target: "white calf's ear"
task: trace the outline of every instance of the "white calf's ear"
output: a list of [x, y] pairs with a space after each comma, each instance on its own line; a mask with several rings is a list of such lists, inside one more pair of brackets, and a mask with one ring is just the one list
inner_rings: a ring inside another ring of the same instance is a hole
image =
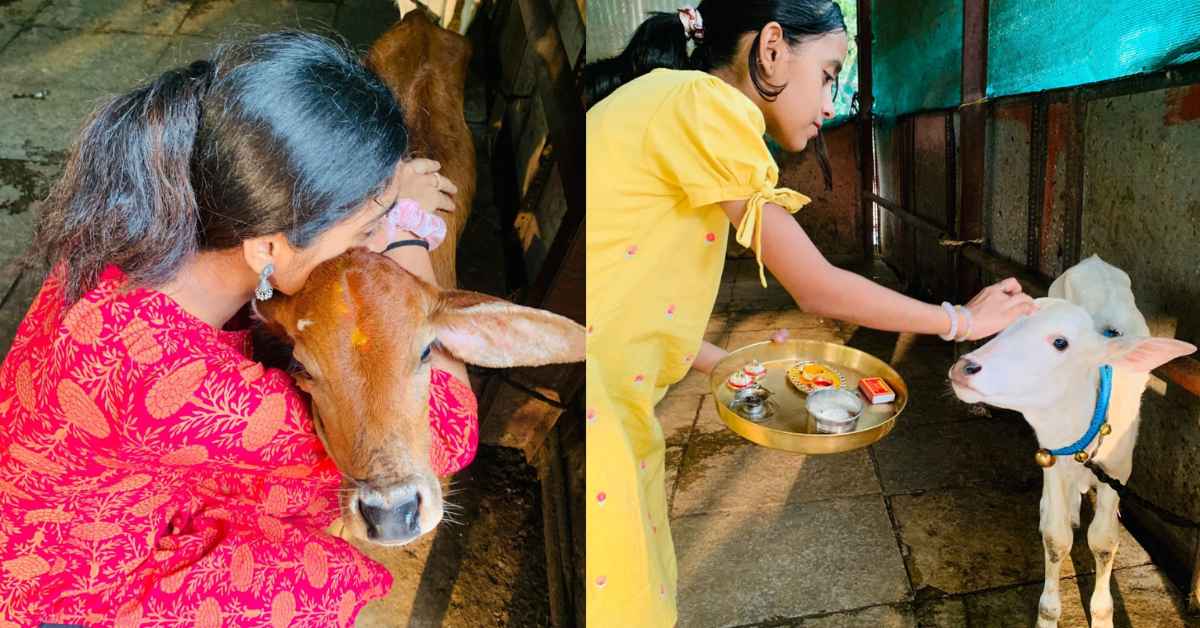
[[1047, 293], [1047, 297], [1072, 301], [1073, 291], [1071, 285], [1071, 273], [1068, 271], [1057, 278], [1053, 281]]
[[1105, 361], [1115, 367], [1146, 373], [1176, 358], [1188, 355], [1196, 351], [1197, 347], [1187, 342], [1167, 338], [1145, 337], [1123, 337], [1107, 341], [1108, 350]]

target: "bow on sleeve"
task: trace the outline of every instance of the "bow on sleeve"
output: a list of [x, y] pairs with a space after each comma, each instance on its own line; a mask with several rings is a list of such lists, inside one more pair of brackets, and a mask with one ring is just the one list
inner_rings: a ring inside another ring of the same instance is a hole
[[736, 241], [744, 247], [753, 248], [759, 268], [760, 280], [763, 287], [767, 287], [762, 259], [762, 234], [763, 212], [766, 203], [773, 203], [784, 207], [791, 215], [812, 201], [807, 196], [786, 188], [775, 188], [770, 190], [757, 192], [747, 201], [746, 210], [739, 224], [736, 234]]

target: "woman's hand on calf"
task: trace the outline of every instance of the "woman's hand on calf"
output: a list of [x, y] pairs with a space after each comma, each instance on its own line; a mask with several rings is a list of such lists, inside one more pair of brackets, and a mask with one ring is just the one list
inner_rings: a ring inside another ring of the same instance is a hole
[[420, 158], [416, 158], [406, 162], [398, 169], [394, 183], [400, 199], [407, 198], [416, 201], [423, 210], [431, 213], [440, 210], [450, 212], [456, 210], [452, 195], [457, 193], [458, 189], [454, 183], [440, 173], [441, 165], [436, 161]]
[[960, 313], [958, 336], [964, 340], [976, 340], [986, 338], [998, 333], [1014, 322], [1020, 317], [1034, 313], [1037, 308], [1032, 297], [1025, 293], [1017, 280], [1011, 277], [982, 289], [965, 307], [968, 310], [971, 324], [967, 333], [967, 317]]

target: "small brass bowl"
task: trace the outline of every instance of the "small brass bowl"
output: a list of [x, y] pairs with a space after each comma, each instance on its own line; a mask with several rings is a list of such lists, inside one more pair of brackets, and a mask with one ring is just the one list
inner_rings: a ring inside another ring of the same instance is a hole
[[[766, 342], [753, 344], [734, 351], [717, 363], [710, 375], [710, 389], [720, 417], [731, 430], [754, 443], [771, 448], [807, 454], [826, 454], [847, 452], [871, 445], [888, 434], [908, 402], [908, 387], [900, 375], [885, 362], [862, 351], [838, 344], [812, 340], [788, 340], [780, 343]], [[843, 388], [848, 391], [857, 390], [859, 380], [866, 377], [882, 377], [896, 393], [896, 399], [892, 403], [872, 405], [866, 403], [852, 430], [842, 433], [822, 433], [806, 406], [808, 395], [787, 383], [786, 370], [798, 361], [817, 361], [837, 369], [845, 378]], [[771, 391], [774, 408], [771, 416], [759, 422], [749, 421], [730, 408], [734, 393], [724, 384], [729, 375], [754, 359], [767, 366], [767, 373], [758, 382]]]

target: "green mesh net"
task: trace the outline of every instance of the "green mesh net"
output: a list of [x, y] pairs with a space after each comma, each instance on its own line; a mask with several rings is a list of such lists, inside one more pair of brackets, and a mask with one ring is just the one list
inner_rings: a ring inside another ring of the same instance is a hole
[[991, 0], [989, 7], [988, 60], [988, 97], [995, 97], [1092, 83], [1152, 71], [1200, 58], [1200, 3], [1195, 0], [1113, 0], [1081, 2], [1077, 0]]
[[944, 0], [873, 0], [871, 20], [873, 35], [872, 50], [873, 110], [876, 115], [890, 117], [918, 111], [956, 106], [961, 100], [961, 71], [963, 3]]

